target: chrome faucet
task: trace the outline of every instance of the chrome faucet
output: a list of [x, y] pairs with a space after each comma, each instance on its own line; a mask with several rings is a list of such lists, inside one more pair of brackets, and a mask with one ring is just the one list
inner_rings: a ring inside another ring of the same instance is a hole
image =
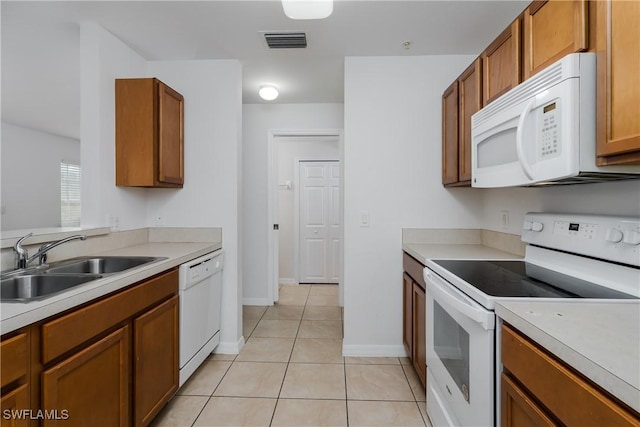
[[39, 259], [39, 264], [41, 265], [45, 263], [47, 259], [47, 255], [48, 251], [64, 243], [77, 239], [86, 240], [87, 236], [85, 235], [74, 235], [55, 241], [43, 244], [33, 256], [29, 257], [28, 252], [25, 248], [22, 247], [22, 242], [33, 235], [33, 233], [29, 233], [29, 234], [19, 239], [14, 246], [14, 250], [16, 253], [16, 269], [21, 269], [26, 268], [31, 262], [37, 258]]

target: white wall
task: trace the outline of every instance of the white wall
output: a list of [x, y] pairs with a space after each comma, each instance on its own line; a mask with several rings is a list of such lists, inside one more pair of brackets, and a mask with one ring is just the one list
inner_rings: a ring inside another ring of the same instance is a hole
[[[297, 284], [298, 277], [295, 262], [296, 235], [295, 225], [296, 193], [300, 187], [295, 185], [299, 169], [296, 161], [302, 159], [339, 159], [339, 141], [337, 137], [330, 139], [314, 137], [307, 138], [293, 137], [278, 138], [277, 145], [278, 182], [279, 186], [278, 195], [279, 252], [279, 269], [280, 283], [291, 284]], [[289, 189], [281, 187], [287, 181], [291, 182], [293, 188]]]
[[[344, 146], [345, 234], [344, 275], [344, 338], [343, 351], [345, 355], [404, 355], [402, 340], [402, 274], [401, 229], [412, 227], [443, 228], [473, 228], [481, 226], [482, 201], [480, 192], [469, 189], [444, 189], [441, 184], [441, 95], [444, 90], [474, 58], [470, 56], [425, 56], [421, 57], [348, 57], [345, 61], [345, 139]], [[370, 227], [360, 227], [359, 220], [362, 211], [370, 213]]]
[[81, 102], [81, 136], [82, 146], [81, 155], [83, 170], [81, 198], [82, 202], [81, 223], [83, 227], [107, 226], [108, 222], [106, 218], [108, 214], [118, 216], [120, 229], [127, 230], [146, 226], [146, 189], [115, 187], [115, 79], [127, 77], [146, 77], [146, 61], [139, 55], [114, 36], [95, 23], [82, 23], [80, 34]]
[[182, 189], [148, 189], [147, 224], [154, 225], [157, 216], [162, 217], [163, 226], [196, 227], [223, 227], [223, 248], [225, 252], [224, 280], [222, 294], [222, 333], [219, 351], [233, 352], [233, 344], [242, 336], [241, 311], [242, 292], [241, 249], [241, 172], [242, 124], [241, 90], [242, 72], [240, 62], [233, 60], [213, 60], [209, 61], [161, 61], [148, 63], [148, 76], [155, 76], [182, 94], [185, 100], [184, 118], [185, 122], [184, 137], [185, 144], [184, 185]]
[[[242, 345], [241, 303], [242, 299], [241, 235], [241, 199], [242, 147], [241, 66], [238, 61], [172, 61], [148, 62], [118, 39], [96, 24], [86, 23], [81, 26], [81, 102], [83, 114], [81, 120], [83, 172], [88, 170], [87, 179], [83, 176], [82, 194], [83, 202], [82, 226], [107, 225], [107, 215], [118, 216], [120, 228], [124, 230], [157, 225], [155, 215], [162, 215], [162, 225], [190, 227], [223, 227], [223, 247], [226, 253], [223, 277], [222, 326], [221, 342], [217, 351], [236, 353]], [[185, 186], [181, 189], [147, 189], [115, 187], [115, 151], [114, 147], [115, 125], [115, 78], [158, 77], [185, 97]]]
[[244, 235], [242, 256], [244, 260], [243, 279], [244, 286], [243, 297], [244, 302], [250, 304], [269, 304], [268, 298], [269, 292], [266, 281], [268, 270], [268, 237], [272, 227], [267, 223], [268, 169], [268, 130], [294, 130], [343, 129], [343, 104], [244, 104], [243, 109], [243, 231]]
[[63, 160], [68, 163], [80, 164], [80, 144], [78, 140], [51, 134], [2, 122], [1, 149], [1, 202], [2, 207], [1, 230], [31, 229], [45, 227], [59, 227], [61, 218], [60, 193], [60, 164]]

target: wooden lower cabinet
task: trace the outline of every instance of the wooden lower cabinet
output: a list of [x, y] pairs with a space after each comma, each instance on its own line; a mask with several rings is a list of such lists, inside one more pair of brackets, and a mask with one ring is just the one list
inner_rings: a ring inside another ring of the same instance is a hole
[[[17, 416], [20, 412], [30, 407], [29, 402], [29, 389], [28, 384], [24, 384], [7, 393], [3, 393], [0, 399], [0, 405], [2, 410], [1, 427], [18, 427], [29, 426], [29, 420], [25, 417]], [[11, 411], [7, 415], [5, 411]]]
[[128, 426], [130, 418], [129, 408], [130, 396], [130, 338], [129, 326], [124, 326], [114, 332], [42, 373], [42, 410], [47, 411], [55, 411], [53, 417], [44, 417], [43, 426]]
[[178, 389], [179, 377], [179, 316], [178, 269], [172, 269], [77, 308], [30, 325], [24, 329], [6, 334], [0, 343], [2, 375], [2, 409], [31, 410], [24, 420], [2, 418], [2, 427], [13, 426], [147, 426]]
[[425, 291], [421, 286], [414, 282], [413, 285], [413, 328], [416, 332], [413, 336], [413, 365], [423, 385], [426, 385], [426, 302]]
[[178, 388], [179, 359], [178, 310], [178, 295], [174, 297], [134, 320], [134, 353], [135, 357], [134, 390], [134, 426], [147, 426]]
[[405, 252], [403, 255], [403, 265], [405, 271], [403, 275], [403, 341], [408, 357], [410, 358], [418, 376], [424, 386], [426, 386], [426, 308], [425, 285], [422, 273], [424, 266]]
[[414, 283], [410, 276], [405, 272], [403, 275], [403, 343], [407, 354], [411, 356], [413, 353], [413, 288]]
[[501, 418], [503, 427], [525, 427], [554, 426], [558, 425], [545, 412], [538, 404], [507, 375], [501, 374]]
[[578, 426], [582, 427], [621, 426], [640, 426], [640, 415], [622, 405], [611, 396], [565, 364], [509, 325], [503, 324], [502, 329], [501, 356], [503, 367], [501, 378], [501, 423], [502, 427], [539, 426]]
[[29, 346], [30, 334], [26, 328], [6, 335], [0, 343], [0, 384], [2, 388], [0, 400], [0, 423], [1, 427], [20, 426], [29, 426], [30, 422], [24, 413], [31, 408], [29, 372]]

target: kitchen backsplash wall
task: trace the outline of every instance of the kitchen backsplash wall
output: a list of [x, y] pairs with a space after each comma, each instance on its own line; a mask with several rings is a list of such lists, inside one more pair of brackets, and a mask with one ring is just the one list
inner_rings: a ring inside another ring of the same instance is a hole
[[[592, 214], [631, 216], [640, 217], [640, 180], [547, 187], [489, 189], [473, 189], [482, 192], [483, 208], [481, 214], [482, 228], [490, 230], [520, 235], [525, 213], [532, 211], [537, 212], [579, 213]], [[505, 210], [509, 212], [509, 224], [507, 229], [502, 227], [502, 214]]]

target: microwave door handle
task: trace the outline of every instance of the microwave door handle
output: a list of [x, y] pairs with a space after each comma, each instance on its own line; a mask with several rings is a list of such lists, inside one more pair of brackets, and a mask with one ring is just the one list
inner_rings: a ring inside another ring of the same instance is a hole
[[524, 154], [523, 137], [523, 131], [524, 123], [528, 114], [531, 112], [535, 103], [535, 100], [531, 100], [527, 105], [524, 110], [520, 116], [517, 129], [516, 136], [516, 146], [517, 156], [520, 164], [525, 174], [530, 180], [534, 180], [533, 173], [529, 164], [528, 164]]
[[477, 308], [461, 300], [442, 285], [439, 283], [438, 279], [430, 272], [425, 269], [423, 273], [428, 290], [434, 294], [437, 298], [439, 300], [482, 326], [486, 330], [494, 329], [493, 317], [485, 310], [481, 308]]

